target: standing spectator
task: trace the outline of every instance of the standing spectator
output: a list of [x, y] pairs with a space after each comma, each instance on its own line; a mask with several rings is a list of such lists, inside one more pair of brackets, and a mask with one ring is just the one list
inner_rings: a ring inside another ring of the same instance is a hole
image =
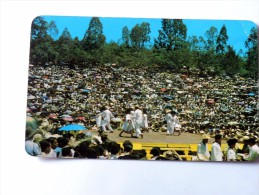
[[237, 139], [229, 139], [227, 142], [229, 147], [227, 151], [227, 161], [236, 161], [237, 158], [236, 157], [235, 146], [237, 142]]
[[244, 160], [249, 161], [251, 161], [256, 160], [256, 159], [259, 155], [259, 148], [256, 142], [256, 139], [254, 138], [250, 138], [248, 141], [249, 146], [250, 150], [249, 148], [249, 154], [245, 156], [244, 155]]
[[208, 141], [210, 138], [207, 134], [203, 134], [202, 137], [202, 142], [198, 144], [197, 149], [198, 147], [197, 152], [197, 154], [198, 160], [203, 161], [209, 161], [210, 157], [210, 154], [208, 148], [208, 144], [207, 146]]
[[243, 141], [243, 145], [242, 149], [238, 149], [237, 152], [238, 153], [245, 154], [249, 154], [249, 147], [248, 143], [249, 137], [248, 136], [244, 136], [242, 139]]
[[219, 134], [218, 133], [215, 137], [215, 141], [212, 145], [211, 158], [212, 161], [223, 161], [223, 154], [221, 148], [221, 144], [222, 136]]

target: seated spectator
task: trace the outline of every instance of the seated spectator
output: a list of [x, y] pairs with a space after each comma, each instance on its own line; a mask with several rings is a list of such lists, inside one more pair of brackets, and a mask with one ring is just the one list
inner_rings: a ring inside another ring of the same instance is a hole
[[62, 158], [73, 158], [73, 149], [70, 147], [64, 147], [62, 150]]
[[156, 160], [156, 158], [160, 156], [161, 152], [160, 153], [160, 148], [158, 147], [153, 147], [150, 152], [150, 154], [152, 154], [151, 160]]
[[50, 153], [51, 151], [51, 145], [49, 141], [45, 139], [41, 141], [40, 140], [39, 144], [41, 148], [41, 155], [38, 156], [45, 157], [52, 157]]
[[[36, 132], [29, 129], [26, 129], [26, 134], [25, 149], [28, 154], [32, 156], [37, 156], [41, 154], [41, 150], [39, 144], [38, 145], [39, 140], [37, 140], [35, 135], [38, 135], [34, 133], [36, 133]], [[33, 135], [33, 139], [32, 137]], [[36, 143], [35, 141], [36, 139]], [[42, 136], [41, 137], [42, 139]]]
[[111, 142], [108, 150], [111, 154], [110, 157], [110, 159], [118, 159], [121, 153], [120, 146], [121, 145], [115, 142]]

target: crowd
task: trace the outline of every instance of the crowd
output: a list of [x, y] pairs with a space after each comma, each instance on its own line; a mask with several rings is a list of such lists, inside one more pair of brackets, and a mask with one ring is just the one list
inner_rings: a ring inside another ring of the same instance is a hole
[[[100, 159], [126, 159], [143, 160], [147, 159], [147, 154], [145, 150], [133, 150], [133, 146], [132, 142], [128, 140], [124, 141], [122, 146], [116, 142], [109, 139], [107, 133], [103, 132], [98, 136], [94, 136], [90, 133], [80, 133], [76, 134], [66, 133], [62, 135], [55, 135], [47, 134], [43, 135], [39, 132], [33, 134], [32, 131], [26, 130], [26, 137], [25, 148], [27, 153], [33, 156], [49, 157], [56, 158], [77, 158]], [[150, 160], [182, 160], [180, 156], [174, 151], [168, 151], [162, 152], [159, 147], [155, 147], [149, 152], [152, 156]]]
[[[29, 66], [28, 92], [27, 113], [29, 119], [34, 119], [40, 124], [37, 128], [43, 139], [55, 137], [62, 140], [65, 134], [60, 135], [59, 128], [70, 123], [77, 123], [93, 130], [99, 130], [100, 134], [117, 129], [121, 131], [119, 135], [121, 136], [125, 133], [130, 133], [132, 137], [143, 138], [143, 131], [164, 131], [171, 135], [180, 127], [180, 132], [207, 134], [212, 138], [219, 134], [225, 139], [235, 138], [240, 139], [246, 136], [257, 139], [259, 127], [259, 119], [257, 114], [257, 103], [258, 85], [255, 80], [237, 75], [232, 77], [215, 75], [211, 76], [200, 70], [184, 67], [179, 71], [165, 70], [160, 67], [155, 67], [151, 69], [122, 67], [115, 65], [105, 65], [101, 67], [71, 68], [59, 66]], [[39, 149], [41, 145], [39, 141], [35, 147]], [[75, 150], [74, 155], [79, 155], [79, 151]], [[50, 148], [46, 142], [45, 147]], [[73, 139], [78, 141], [75, 135]]]

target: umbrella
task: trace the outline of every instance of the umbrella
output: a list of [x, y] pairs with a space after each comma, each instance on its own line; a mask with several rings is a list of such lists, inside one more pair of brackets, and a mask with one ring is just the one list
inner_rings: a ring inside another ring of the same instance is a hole
[[206, 125], [210, 123], [209, 121], [204, 121], [200, 124], [202, 125]]
[[85, 117], [81, 116], [77, 117], [77, 119], [81, 121], [85, 121]]
[[240, 124], [236, 121], [231, 121], [227, 123], [229, 124], [227, 125], [235, 125]]
[[164, 88], [159, 89], [163, 92], [164, 92], [168, 89]]
[[249, 95], [247, 96], [255, 96], [255, 93], [251, 92], [247, 94]]
[[173, 96], [167, 95], [162, 95], [162, 97], [166, 99], [171, 100], [173, 99]]
[[87, 128], [81, 125], [75, 124], [69, 124], [71, 125], [67, 125], [60, 128], [59, 131], [75, 131], [86, 130]]
[[71, 116], [67, 116], [62, 118], [64, 119], [62, 120], [67, 121], [73, 121], [73, 118]]
[[50, 113], [49, 118], [56, 119], [57, 119], [57, 115], [55, 114], [51, 114]]
[[89, 89], [83, 89], [82, 92], [87, 93], [91, 92], [90, 91]]
[[36, 99], [36, 97], [32, 95], [29, 95], [28, 98], [29, 100]]

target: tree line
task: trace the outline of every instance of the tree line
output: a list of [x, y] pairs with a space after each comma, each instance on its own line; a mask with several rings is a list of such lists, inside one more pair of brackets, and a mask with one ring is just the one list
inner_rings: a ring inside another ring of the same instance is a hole
[[230, 75], [239, 74], [246, 77], [258, 78], [258, 47], [257, 30], [255, 27], [251, 28], [250, 33], [244, 44], [247, 50], [243, 55], [235, 51], [233, 47], [227, 43], [229, 39], [226, 26], [224, 24], [219, 31], [216, 27], [212, 26], [205, 32], [204, 36], [191, 36], [187, 37], [187, 27], [181, 19], [161, 19], [161, 28], [158, 32], [158, 36], [151, 45], [151, 34], [150, 23], [144, 22], [136, 25], [130, 30], [126, 25], [122, 29], [121, 42], [116, 42], [112, 41], [107, 44], [105, 35], [103, 33], [103, 27], [99, 17], [92, 17], [82, 40], [77, 37], [73, 38], [66, 27], [56, 41], [53, 37], [57, 36], [58, 30], [54, 21], [49, 22], [45, 21], [43, 17], [38, 17], [33, 20], [31, 30], [30, 64], [43, 65], [49, 64], [76, 66], [100, 65], [116, 63], [122, 66], [137, 67], [148, 67], [157, 66], [177, 71], [184, 66], [212, 73]]

